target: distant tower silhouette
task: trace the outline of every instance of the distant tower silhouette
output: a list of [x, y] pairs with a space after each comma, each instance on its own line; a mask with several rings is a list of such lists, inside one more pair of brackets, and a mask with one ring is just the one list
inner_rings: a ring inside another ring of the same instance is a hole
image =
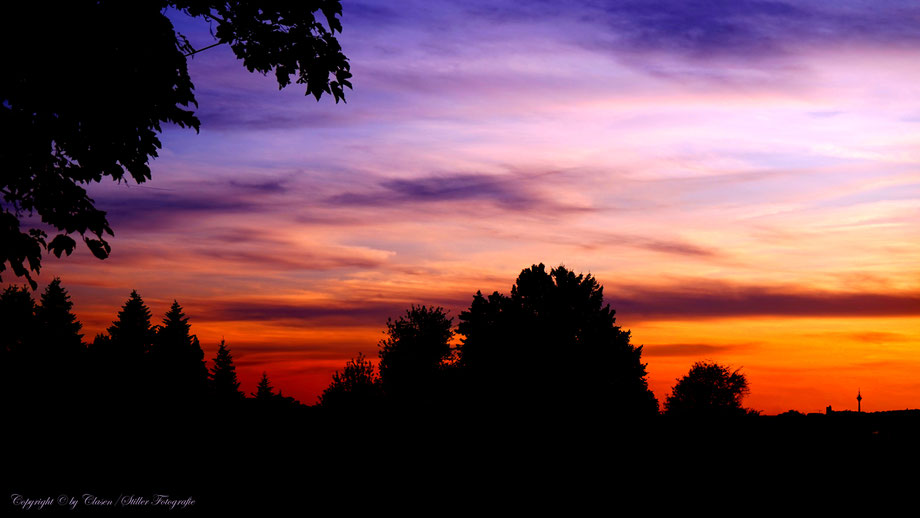
[[858, 390], [857, 400], [858, 406], [858, 412], [861, 412], [861, 399], [862, 401], [861, 391]]

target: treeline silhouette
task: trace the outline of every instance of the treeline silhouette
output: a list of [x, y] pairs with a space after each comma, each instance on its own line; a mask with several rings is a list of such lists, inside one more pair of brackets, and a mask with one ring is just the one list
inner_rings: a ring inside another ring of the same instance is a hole
[[[246, 503], [262, 516], [269, 509], [314, 510], [347, 503], [372, 502], [371, 511], [395, 497], [399, 509], [433, 513], [449, 502], [452, 507], [515, 494], [541, 499], [551, 494], [652, 496], [650, 481], [666, 468], [682, 470], [681, 487], [694, 488], [718, 479], [726, 490], [757, 478], [745, 469], [780, 469], [793, 458], [819, 459], [831, 474], [857, 461], [877, 473], [885, 460], [904, 453], [920, 433], [919, 412], [761, 416], [741, 405], [750, 388], [743, 374], [711, 362], [697, 362], [665, 398], [663, 413], [648, 386], [642, 351], [616, 323], [614, 310], [604, 303], [603, 289], [592, 276], [539, 264], [523, 270], [508, 293], [477, 294], [455, 322], [442, 308], [416, 304], [387, 322], [375, 362], [360, 353], [335, 374], [315, 405], [306, 406], [274, 389], [267, 372], [248, 395], [240, 388], [230, 347], [222, 341], [209, 365], [181, 305], [175, 301], [157, 325], [140, 295], [133, 291], [105, 332], [86, 342], [69, 295], [57, 278], [49, 284], [36, 303], [28, 289], [10, 286], [0, 294], [0, 348], [6, 431], [6, 470], [14, 479], [6, 485], [11, 494], [31, 490], [54, 494], [105, 491], [121, 494], [160, 492], [197, 498], [196, 509], [237, 511]], [[727, 469], [722, 460], [741, 456], [745, 462]]]
[[[636, 423], [660, 415], [658, 400], [648, 387], [646, 365], [641, 360], [642, 347], [630, 343], [630, 332], [617, 326], [614, 309], [604, 302], [603, 288], [592, 275], [576, 274], [563, 266], [548, 270], [541, 264], [522, 270], [508, 294], [476, 292], [468, 309], [460, 312], [457, 325], [442, 307], [413, 305], [400, 316], [388, 320], [377, 349], [378, 363], [360, 354], [332, 375], [331, 382], [311, 408], [275, 389], [266, 372], [249, 396], [241, 389], [230, 348], [222, 339], [209, 369], [200, 344], [181, 305], [175, 300], [158, 325], [140, 295], [133, 290], [108, 329], [86, 342], [69, 294], [57, 277], [49, 283], [37, 302], [28, 288], [11, 285], [0, 294], [0, 369], [3, 397], [8, 409], [28, 409], [50, 404], [58, 411], [78, 411], [88, 404], [113, 416], [129, 406], [167, 408], [174, 414], [257, 409], [286, 410], [301, 414], [346, 416], [359, 414], [432, 416], [486, 414], [510, 421], [522, 417], [557, 416], [608, 423]], [[742, 400], [751, 391], [744, 373], [710, 361], [699, 361], [675, 384], [663, 402], [662, 413], [675, 418], [724, 418], [757, 416], [759, 412], [743, 407]]]
[[[319, 407], [330, 412], [357, 410], [406, 413], [490, 412], [505, 414], [550, 412], [625, 419], [657, 415], [658, 401], [648, 387], [646, 365], [641, 362], [641, 349], [630, 344], [630, 333], [616, 325], [613, 310], [603, 301], [603, 289], [591, 275], [577, 275], [561, 266], [548, 271], [541, 263], [521, 272], [509, 295], [476, 293], [469, 309], [460, 313], [458, 328], [442, 307], [412, 306], [401, 316], [386, 323], [386, 338], [380, 342], [378, 367], [361, 354], [333, 376], [332, 382], [319, 398]], [[4, 394], [13, 405], [32, 406], [38, 403], [77, 406], [89, 402], [101, 408], [123, 408], [127, 405], [160, 405], [174, 412], [233, 407], [248, 399], [275, 407], [303, 407], [298, 401], [274, 391], [266, 373], [250, 399], [240, 390], [230, 350], [222, 340], [208, 370], [202, 349], [180, 304], [175, 300], [158, 325], [152, 323], [152, 314], [137, 292], [133, 290], [107, 331], [85, 344], [68, 292], [57, 278], [48, 285], [37, 305], [28, 289], [10, 286], [0, 296], [0, 307], [5, 331], [2, 345]], [[451, 345], [457, 334], [463, 337], [455, 346]]]
[[[230, 350], [222, 339], [210, 370], [206, 365], [203, 351], [180, 304], [174, 301], [159, 325], [153, 324], [151, 312], [137, 292], [133, 291], [105, 333], [97, 335], [91, 343], [84, 343], [81, 324], [72, 312], [73, 302], [57, 277], [46, 287], [37, 305], [28, 289], [10, 285], [0, 296], [0, 325], [4, 331], [1, 340], [3, 395], [9, 407], [26, 409], [49, 404], [58, 411], [77, 410], [90, 403], [94, 408], [115, 411], [132, 407], [165, 408], [174, 413], [195, 413], [206, 407], [230, 408], [246, 399], [240, 388]], [[266, 376], [253, 399], [258, 405], [278, 407], [300, 405], [294, 399], [273, 391]]]
[[[321, 407], [337, 410], [384, 408], [391, 412], [486, 412], [506, 415], [543, 413], [579, 415], [608, 419], [646, 418], [658, 414], [658, 401], [648, 387], [646, 365], [641, 362], [641, 349], [630, 344], [630, 333], [616, 326], [614, 312], [603, 300], [603, 289], [591, 275], [578, 275], [561, 266], [548, 271], [542, 263], [523, 270], [508, 295], [495, 292], [487, 297], [477, 291], [470, 308], [460, 314], [457, 329], [442, 307], [413, 306], [402, 315], [387, 322], [385, 337], [378, 345], [378, 369], [362, 354], [347, 363], [320, 397]], [[461, 338], [454, 348], [451, 343], [458, 334]]]

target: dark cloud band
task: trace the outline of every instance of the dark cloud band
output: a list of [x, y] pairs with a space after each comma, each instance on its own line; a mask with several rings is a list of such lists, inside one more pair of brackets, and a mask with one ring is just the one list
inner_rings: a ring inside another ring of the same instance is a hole
[[726, 318], [768, 316], [803, 317], [920, 317], [920, 293], [891, 293], [809, 292], [784, 291], [761, 287], [744, 287], [711, 285], [702, 287], [670, 290], [640, 289], [618, 292], [607, 291], [607, 300], [620, 316], [631, 321], [661, 319]]

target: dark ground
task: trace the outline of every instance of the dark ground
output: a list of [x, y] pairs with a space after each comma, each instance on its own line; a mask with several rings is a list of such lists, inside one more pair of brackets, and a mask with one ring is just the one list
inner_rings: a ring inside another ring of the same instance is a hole
[[[514, 415], [509, 413], [453, 415], [331, 415], [311, 409], [269, 413], [254, 408], [243, 412], [188, 415], [138, 409], [120, 413], [11, 414], [6, 421], [7, 445], [3, 466], [7, 509], [27, 514], [74, 511], [57, 505], [25, 510], [12, 504], [13, 493], [32, 498], [76, 496], [80, 514], [172, 513], [213, 515], [224, 511], [245, 516], [360, 514], [388, 510], [403, 514], [433, 515], [497, 511], [497, 515], [557, 512], [572, 515], [685, 510], [693, 507], [748, 515], [764, 507], [799, 509], [812, 504], [817, 508], [911, 497], [917, 493], [920, 412], [750, 417], [703, 421], [661, 418], [643, 422], [589, 419], [568, 415]], [[194, 504], [169, 508], [164, 505], [119, 505], [120, 499], [132, 495], [150, 499], [157, 493], [176, 499], [193, 498]], [[114, 501], [112, 505], [86, 506], [83, 494]]]

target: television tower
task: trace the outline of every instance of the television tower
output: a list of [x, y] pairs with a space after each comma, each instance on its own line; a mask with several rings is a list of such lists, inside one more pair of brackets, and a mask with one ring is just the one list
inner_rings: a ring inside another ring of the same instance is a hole
[[861, 399], [862, 401], [861, 391], [858, 390], [857, 400], [858, 406], [858, 413], [861, 412]]

